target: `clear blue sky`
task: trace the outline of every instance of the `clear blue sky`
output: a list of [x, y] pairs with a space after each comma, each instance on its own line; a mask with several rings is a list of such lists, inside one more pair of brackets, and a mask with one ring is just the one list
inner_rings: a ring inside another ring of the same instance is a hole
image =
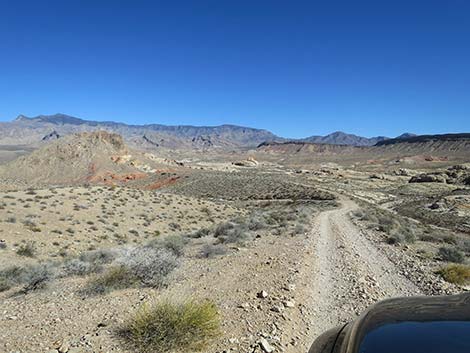
[[10, 120], [21, 113], [30, 116], [60, 112], [88, 119], [120, 121], [139, 124], [148, 123], [209, 125], [228, 123], [264, 128], [283, 136], [298, 137], [341, 130], [367, 136], [380, 135], [393, 136], [405, 131], [420, 133], [470, 132], [470, 0], [285, 1], [267, 0], [122, 1], [116, 0], [0, 1], [0, 121]]

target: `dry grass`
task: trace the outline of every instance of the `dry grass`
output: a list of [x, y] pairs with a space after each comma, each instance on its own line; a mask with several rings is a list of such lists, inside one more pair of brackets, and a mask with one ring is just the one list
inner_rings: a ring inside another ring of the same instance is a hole
[[465, 265], [459, 264], [452, 264], [445, 267], [441, 268], [438, 272], [446, 281], [452, 283], [462, 285], [466, 284], [470, 282], [470, 267]]
[[138, 311], [126, 324], [121, 333], [131, 346], [135, 348], [137, 352], [144, 353], [182, 352], [199, 351], [203, 350], [207, 345], [210, 339], [217, 337], [219, 333], [219, 317], [217, 309], [214, 304], [207, 302], [198, 303], [194, 300], [190, 300], [182, 303], [173, 303], [169, 301], [162, 301], [152, 305], [144, 304]]
[[139, 279], [129, 271], [130, 270], [123, 266], [114, 266], [116, 267], [111, 267], [103, 273], [96, 276], [89, 280], [87, 286], [83, 292], [87, 294], [103, 294], [115, 290], [123, 289], [131, 287], [137, 285]]

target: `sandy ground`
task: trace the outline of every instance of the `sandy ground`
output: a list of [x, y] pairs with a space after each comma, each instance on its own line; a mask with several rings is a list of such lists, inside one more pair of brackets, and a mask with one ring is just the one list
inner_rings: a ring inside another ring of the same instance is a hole
[[[2, 295], [0, 305], [0, 351], [5, 352], [48, 352], [64, 344], [72, 346], [68, 352], [127, 352], [113, 334], [121, 323], [143, 302], [158, 297], [183, 298], [188, 297], [214, 300], [220, 309], [222, 321], [222, 335], [205, 351], [210, 352], [262, 352], [259, 342], [263, 338], [278, 352], [306, 352], [316, 336], [329, 328], [353, 319], [369, 305], [384, 298], [422, 294], [421, 290], [390, 261], [384, 252], [350, 220], [349, 212], [358, 206], [344, 197], [339, 208], [321, 212], [313, 218], [310, 231], [304, 235], [287, 237], [262, 234], [243, 248], [232, 247], [227, 255], [210, 259], [202, 259], [196, 255], [204, 240], [198, 240], [186, 254], [184, 263], [174, 275], [171, 287], [161, 292], [145, 289], [132, 289], [114, 292], [101, 297], [81, 298], [74, 293], [84, 279], [75, 279], [66, 283], [57, 283], [48, 290], [15, 297]], [[265, 298], [258, 294], [266, 291]]]

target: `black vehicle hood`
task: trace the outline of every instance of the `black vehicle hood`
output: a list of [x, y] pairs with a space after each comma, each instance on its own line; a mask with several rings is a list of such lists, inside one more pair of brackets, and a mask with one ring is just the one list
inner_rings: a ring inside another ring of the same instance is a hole
[[[401, 353], [412, 353], [425, 351], [430, 352], [470, 352], [462, 349], [462, 344], [468, 344], [464, 346], [470, 349], [470, 293], [464, 293], [459, 295], [449, 296], [423, 297], [394, 298], [383, 301], [371, 307], [354, 322], [348, 325], [342, 333], [344, 338], [340, 347], [335, 347], [334, 351], [344, 353], [380, 353], [388, 351], [397, 351]], [[453, 336], [460, 334], [460, 341], [450, 341], [446, 334]], [[445, 345], [459, 344], [460, 346], [453, 350], [450, 346], [445, 349], [436, 345]], [[467, 332], [466, 338], [462, 335], [463, 331]], [[370, 345], [375, 346], [373, 350]], [[412, 347], [413, 343], [417, 347]]]

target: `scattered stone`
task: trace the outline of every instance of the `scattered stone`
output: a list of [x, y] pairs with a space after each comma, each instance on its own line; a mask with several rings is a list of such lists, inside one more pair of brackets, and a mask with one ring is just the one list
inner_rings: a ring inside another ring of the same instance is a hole
[[275, 348], [269, 344], [269, 343], [265, 338], [261, 338], [261, 340], [259, 342], [261, 348], [264, 352], [269, 353], [274, 352]]
[[61, 353], [68, 353], [70, 348], [70, 344], [68, 342], [64, 341], [57, 350]]
[[262, 290], [261, 292], [257, 293], [257, 297], [260, 298], [262, 298], [263, 299], [268, 297], [268, 293], [266, 291]]
[[295, 302], [292, 300], [287, 300], [283, 302], [283, 305], [288, 308], [294, 308], [295, 306]]

